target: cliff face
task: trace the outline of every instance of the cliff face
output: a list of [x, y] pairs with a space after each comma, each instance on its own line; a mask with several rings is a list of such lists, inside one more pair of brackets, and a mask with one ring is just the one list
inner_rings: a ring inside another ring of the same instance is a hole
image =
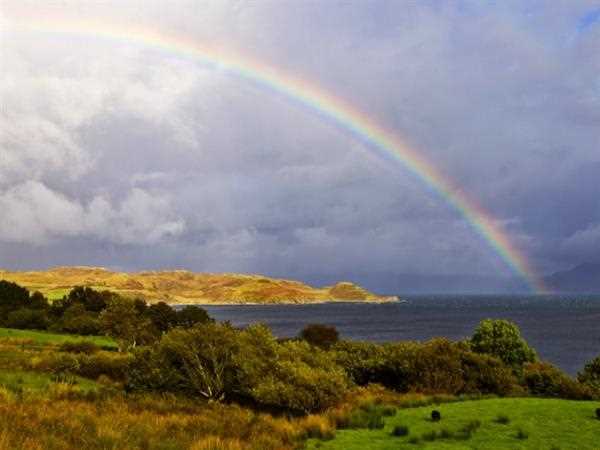
[[169, 303], [233, 304], [256, 303], [266, 304], [285, 303], [314, 303], [326, 301], [342, 301], [346, 300], [372, 302], [396, 300], [395, 298], [378, 296], [350, 282], [342, 282], [330, 287], [315, 288], [301, 282], [290, 280], [269, 278], [258, 275], [195, 273], [181, 270], [171, 271], [157, 271], [133, 273], [112, 272], [103, 268], [85, 267], [60, 267], [44, 271], [13, 272], [9, 271], [0, 271], [0, 278], [15, 282], [32, 290], [38, 290], [52, 299], [59, 298], [75, 286], [86, 286], [101, 290], [110, 290], [125, 296], [143, 298], [150, 302], [163, 300]]

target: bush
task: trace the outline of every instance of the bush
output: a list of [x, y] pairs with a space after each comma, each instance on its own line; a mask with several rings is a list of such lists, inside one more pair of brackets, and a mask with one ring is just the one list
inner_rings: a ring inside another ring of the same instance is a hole
[[380, 429], [384, 428], [384, 417], [380, 410], [376, 408], [370, 409], [358, 409], [352, 412], [349, 418], [347, 428], [352, 429]]
[[510, 418], [506, 415], [501, 414], [496, 417], [495, 422], [499, 424], [506, 425], [510, 423]]
[[516, 438], [520, 440], [525, 440], [529, 438], [529, 433], [525, 430], [521, 428], [520, 427], [517, 431]]
[[83, 341], [67, 341], [60, 345], [59, 350], [65, 352], [75, 353], [92, 354], [98, 352], [100, 349], [94, 342], [82, 340]]
[[585, 365], [583, 371], [579, 373], [577, 377], [578, 381], [584, 384], [597, 391], [600, 396], [600, 355], [594, 359]]
[[78, 366], [75, 373], [81, 376], [92, 379], [97, 379], [103, 376], [111, 379], [115, 381], [126, 381], [132, 358], [131, 354], [120, 354], [112, 352], [105, 352], [103, 351], [92, 354], [82, 354], [78, 356]]
[[519, 328], [512, 322], [504, 320], [493, 320], [490, 319], [482, 321], [476, 329], [470, 341], [473, 351], [491, 355], [500, 359], [509, 366], [518, 369], [526, 362], [534, 362], [537, 358], [535, 351], [531, 348], [521, 336]]
[[465, 383], [460, 392], [462, 394], [493, 394], [503, 396], [516, 393], [519, 393], [520, 389], [518, 381], [510, 367], [506, 366], [500, 359], [489, 355], [479, 354], [469, 351], [463, 351], [461, 355], [462, 375]]
[[263, 359], [263, 367], [267, 367], [267, 371], [248, 371], [246, 364], [241, 372], [242, 379], [247, 376], [253, 381], [251, 388], [244, 391], [260, 404], [274, 406], [306, 413], [322, 410], [333, 405], [339, 401], [349, 385], [347, 377], [342, 369], [335, 364], [326, 352], [310, 347], [306, 342], [285, 342], [277, 344], [275, 348], [275, 358], [271, 360]]
[[6, 327], [21, 329], [34, 329], [43, 330], [47, 329], [49, 322], [46, 312], [44, 310], [36, 309], [23, 308], [10, 312], [7, 316], [5, 323]]
[[408, 435], [409, 433], [409, 428], [406, 426], [400, 425], [398, 425], [393, 428], [391, 435], [398, 437], [403, 437]]
[[321, 348], [328, 349], [338, 341], [339, 335], [337, 329], [333, 326], [317, 324], [310, 324], [303, 328], [300, 334], [300, 338], [306, 341], [310, 344]]
[[523, 379], [526, 386], [531, 394], [548, 397], [554, 397], [581, 400], [590, 399], [593, 397], [590, 388], [569, 377], [557, 368], [550, 364], [541, 362], [526, 364], [523, 369]]

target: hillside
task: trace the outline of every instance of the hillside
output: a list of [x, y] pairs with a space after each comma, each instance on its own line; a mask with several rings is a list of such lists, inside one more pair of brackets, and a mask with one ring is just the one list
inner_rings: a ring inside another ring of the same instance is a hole
[[568, 271], [557, 272], [546, 278], [545, 282], [548, 287], [555, 291], [559, 292], [600, 293], [600, 263], [583, 263]]
[[52, 299], [59, 298], [75, 286], [84, 286], [113, 291], [128, 297], [141, 297], [150, 302], [163, 300], [169, 303], [228, 304], [259, 303], [269, 304], [282, 303], [316, 303], [326, 301], [391, 301], [397, 298], [379, 296], [349, 282], [341, 282], [331, 286], [320, 288], [315, 288], [298, 281], [270, 278], [258, 275], [197, 273], [182, 270], [166, 271], [151, 271], [135, 273], [113, 272], [103, 268], [87, 267], [59, 267], [43, 271], [30, 271], [20, 272], [0, 270], [0, 278], [16, 282], [32, 290], [38, 290]]

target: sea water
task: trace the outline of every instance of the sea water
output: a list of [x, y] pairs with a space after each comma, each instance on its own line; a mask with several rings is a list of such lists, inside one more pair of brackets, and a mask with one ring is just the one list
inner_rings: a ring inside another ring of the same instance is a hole
[[512, 320], [520, 327], [523, 336], [543, 360], [549, 361], [573, 375], [583, 368], [584, 364], [600, 354], [600, 296], [401, 296], [402, 302], [381, 304], [341, 303], [330, 303], [307, 305], [252, 305], [204, 306], [211, 316], [220, 321], [229, 320], [234, 326], [246, 326], [253, 323], [266, 323], [278, 337], [296, 336], [305, 325], [315, 323], [334, 325], [343, 339], [388, 342], [406, 340], [423, 341], [436, 337], [445, 337], [455, 340], [467, 339], [481, 320], [487, 318]]

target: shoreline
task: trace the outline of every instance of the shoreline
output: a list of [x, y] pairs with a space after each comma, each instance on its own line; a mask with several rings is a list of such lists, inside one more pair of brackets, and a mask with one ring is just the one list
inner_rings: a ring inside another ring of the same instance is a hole
[[391, 296], [387, 299], [375, 300], [326, 300], [304, 301], [293, 301], [271, 302], [220, 302], [202, 303], [198, 302], [188, 303], [167, 303], [171, 306], [177, 307], [186, 306], [198, 306], [202, 307], [209, 306], [290, 306], [320, 305], [327, 304], [378, 304], [401, 303], [407, 302], [406, 300]]

